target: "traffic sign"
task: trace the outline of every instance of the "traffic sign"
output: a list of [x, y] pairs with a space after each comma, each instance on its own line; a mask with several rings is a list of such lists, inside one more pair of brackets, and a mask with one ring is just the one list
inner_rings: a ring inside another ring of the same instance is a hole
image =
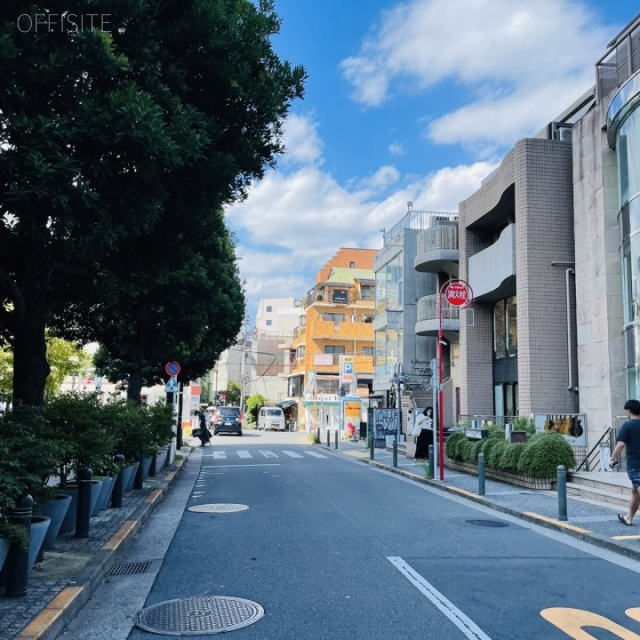
[[165, 392], [168, 393], [174, 393], [178, 391], [178, 385], [176, 376], [171, 376], [165, 386]]
[[463, 307], [471, 303], [473, 295], [470, 287], [466, 282], [457, 280], [450, 283], [445, 290], [445, 298], [452, 306]]
[[167, 363], [165, 367], [165, 369], [166, 373], [170, 376], [176, 376], [180, 373], [181, 369], [180, 365], [179, 363], [175, 361], [170, 361], [172, 362]]

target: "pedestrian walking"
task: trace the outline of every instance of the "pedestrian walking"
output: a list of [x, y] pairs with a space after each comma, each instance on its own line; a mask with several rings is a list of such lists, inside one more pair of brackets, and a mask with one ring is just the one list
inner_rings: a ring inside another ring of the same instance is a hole
[[201, 445], [203, 448], [206, 444], [210, 443], [211, 435], [209, 431], [207, 422], [205, 414], [202, 410], [198, 412], [199, 420], [199, 424], [198, 437], [201, 441]]
[[640, 506], [640, 401], [633, 399], [626, 402], [623, 409], [627, 412], [628, 420], [621, 425], [617, 438], [617, 442], [610, 459], [609, 464], [610, 468], [615, 467], [623, 450], [626, 450], [627, 473], [632, 485], [628, 514], [618, 514], [619, 521], [626, 526], [631, 526], [634, 517]]
[[416, 444], [415, 459], [428, 459], [429, 446], [433, 444], [434, 440], [433, 435], [433, 410], [430, 406], [425, 408], [422, 412], [415, 416], [412, 434], [416, 439]]

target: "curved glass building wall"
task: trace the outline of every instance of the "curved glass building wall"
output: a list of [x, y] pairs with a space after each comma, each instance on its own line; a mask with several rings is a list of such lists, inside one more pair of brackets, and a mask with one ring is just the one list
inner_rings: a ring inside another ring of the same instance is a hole
[[608, 109], [607, 118], [609, 144], [616, 149], [618, 173], [619, 214], [622, 242], [621, 246], [623, 269], [623, 295], [628, 397], [640, 397], [640, 73], [636, 73], [620, 89], [614, 96]]

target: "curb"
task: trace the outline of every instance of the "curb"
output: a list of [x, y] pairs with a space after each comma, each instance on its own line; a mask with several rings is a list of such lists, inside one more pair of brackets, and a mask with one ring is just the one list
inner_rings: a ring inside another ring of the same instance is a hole
[[92, 596], [116, 561], [116, 556], [130, 545], [137, 532], [148, 519], [166, 494], [172, 487], [190, 456], [189, 451], [182, 459], [173, 462], [175, 469], [169, 472], [162, 480], [158, 480], [159, 487], [151, 491], [145, 502], [136, 509], [131, 516], [88, 562], [78, 574], [76, 578], [65, 587], [15, 636], [13, 640], [55, 640]]
[[[640, 551], [618, 545], [607, 538], [590, 532], [586, 530], [556, 519], [530, 512], [522, 512], [494, 503], [479, 495], [457, 487], [444, 486], [437, 481], [431, 480], [419, 475], [397, 468], [392, 467], [368, 458], [354, 458], [354, 460], [407, 478], [437, 489], [472, 501], [494, 510], [543, 527], [565, 534], [622, 556], [636, 560], [640, 560]], [[327, 449], [335, 453], [340, 453], [340, 450]]]

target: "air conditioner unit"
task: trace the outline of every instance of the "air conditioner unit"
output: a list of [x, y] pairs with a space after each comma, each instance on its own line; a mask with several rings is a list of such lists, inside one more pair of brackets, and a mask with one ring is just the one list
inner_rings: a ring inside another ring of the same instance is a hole
[[567, 123], [552, 122], [550, 126], [550, 138], [554, 140], [559, 140], [568, 142], [572, 142], [572, 125]]

